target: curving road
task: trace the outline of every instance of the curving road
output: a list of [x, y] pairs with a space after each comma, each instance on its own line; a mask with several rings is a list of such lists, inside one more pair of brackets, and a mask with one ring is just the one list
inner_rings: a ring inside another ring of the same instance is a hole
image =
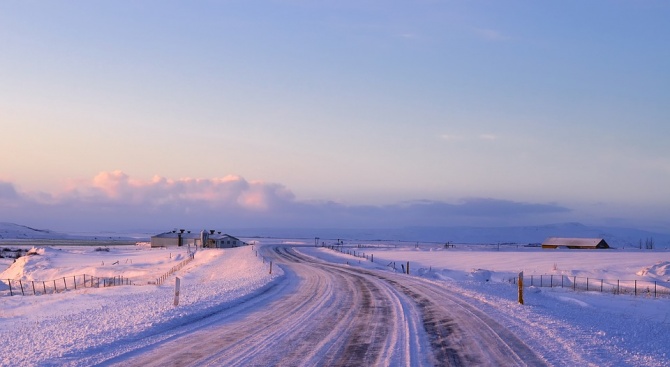
[[185, 331], [170, 339], [109, 360], [103, 365], [166, 366], [332, 366], [540, 366], [548, 365], [512, 333], [482, 312], [457, 297], [451, 295], [442, 287], [418, 278], [321, 262], [300, 254], [290, 247], [280, 246], [271, 248], [275, 263], [282, 263], [287, 279], [237, 307], [224, 311], [204, 324]]

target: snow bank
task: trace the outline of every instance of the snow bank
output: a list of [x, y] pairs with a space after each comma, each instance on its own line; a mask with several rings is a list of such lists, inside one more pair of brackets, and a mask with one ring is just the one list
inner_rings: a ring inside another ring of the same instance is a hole
[[[375, 269], [400, 272], [400, 265], [409, 261], [412, 275], [424, 277], [440, 283], [452, 294], [459, 294], [471, 302], [478, 302], [483, 310], [522, 337], [531, 346], [555, 365], [640, 366], [670, 366], [670, 299], [594, 292], [575, 292], [568, 288], [548, 288], [530, 287], [525, 289], [525, 306], [517, 304], [517, 287], [507, 281], [521, 270], [528, 274], [576, 274], [602, 278], [641, 279], [636, 272], [641, 268], [647, 269], [642, 279], [653, 279], [663, 274], [669, 261], [657, 261], [661, 258], [670, 259], [670, 252], [659, 250], [649, 251], [619, 250], [605, 251], [520, 249], [498, 251], [475, 246], [447, 250], [439, 247], [410, 247], [349, 248], [345, 250], [374, 254], [374, 262], [324, 248], [303, 248], [301, 252], [333, 262]], [[560, 343], [573, 354], [564, 354], [554, 347], [554, 343]], [[551, 342], [547, 342], [547, 335], [551, 335]], [[398, 270], [392, 268], [394, 262]]]
[[[113, 287], [104, 289], [89, 288], [42, 296], [0, 297], [0, 366], [75, 366], [96, 364], [99, 353], [122, 353], [129, 348], [167, 337], [179, 326], [199, 320], [212, 313], [238, 303], [253, 293], [261, 291], [282, 274], [281, 268], [275, 267], [272, 275], [251, 246], [233, 249], [198, 251], [194, 260], [176, 274], [182, 281], [180, 305], [173, 307], [174, 276], [161, 286], [146, 285], [185, 258], [184, 251], [127, 246], [109, 247], [109, 251], [97, 251], [90, 247], [44, 248], [40, 254], [3, 262], [9, 268], [0, 273], [0, 279], [42, 280], [83, 273], [99, 276], [123, 275], [145, 285]], [[522, 337], [530, 345], [558, 366], [585, 365], [612, 366], [670, 366], [670, 299], [588, 292], [579, 292], [558, 288], [528, 288], [524, 307], [516, 303], [516, 288], [506, 280], [523, 270], [527, 274], [566, 274], [599, 278], [655, 279], [666, 278], [670, 255], [668, 251], [586, 251], [525, 249], [501, 251], [473, 247], [446, 250], [438, 246], [401, 248], [379, 246], [362, 250], [369, 256], [373, 252], [375, 262], [325, 249], [306, 246], [299, 251], [339, 264], [394, 271], [390, 264], [410, 262], [412, 276], [418, 275], [444, 285], [444, 289], [476, 303], [491, 316]], [[574, 353], [566, 355], [557, 353], [554, 343], [561, 343]], [[288, 239], [285, 243], [306, 241]]]
[[[0, 336], [4, 342], [0, 346], [0, 366], [69, 365], [75, 366], [91, 364], [93, 356], [102, 349], [122, 351], [125, 343], [149, 340], [151, 336], [200, 318], [261, 289], [283, 273], [278, 267], [270, 276], [267, 267], [249, 247], [222, 250], [214, 249], [197, 252], [194, 260], [175, 274], [181, 278], [180, 306], [173, 306], [174, 292], [174, 276], [162, 286], [121, 286], [106, 288], [90, 288], [40, 296], [27, 296], [1, 297]], [[3, 277], [10, 276], [25, 279], [59, 277], [81, 272], [106, 273], [135, 273], [147, 280], [162, 273], [185, 255], [167, 250], [131, 249], [114, 248], [109, 252], [96, 252], [89, 248], [47, 249], [42, 255], [23, 258], [2, 273]], [[118, 265], [108, 265], [118, 260]], [[129, 259], [128, 264], [120, 259]]]
[[670, 261], [661, 261], [651, 266], [646, 267], [636, 273], [637, 275], [642, 276], [669, 279], [668, 276], [670, 276]]

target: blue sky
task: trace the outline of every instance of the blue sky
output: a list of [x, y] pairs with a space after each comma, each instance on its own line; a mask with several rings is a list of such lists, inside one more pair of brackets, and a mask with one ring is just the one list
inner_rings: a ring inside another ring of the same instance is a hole
[[347, 1], [77, 2], [33, 2], [0, 2], [0, 128], [0, 220], [55, 228], [91, 225], [127, 228], [203, 225], [280, 226], [516, 225], [569, 221], [670, 230], [670, 70], [670, 4], [664, 1], [428, 1], [406, 2]]

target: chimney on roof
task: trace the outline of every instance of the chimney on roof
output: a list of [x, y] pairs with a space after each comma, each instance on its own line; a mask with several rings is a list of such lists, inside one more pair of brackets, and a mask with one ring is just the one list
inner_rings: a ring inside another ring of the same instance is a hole
[[220, 236], [221, 232], [221, 231], [219, 231], [218, 233]]
[[180, 232], [183, 234], [185, 230], [184, 229], [180, 229]]
[[210, 234], [213, 235], [215, 232], [215, 230], [210, 230]]

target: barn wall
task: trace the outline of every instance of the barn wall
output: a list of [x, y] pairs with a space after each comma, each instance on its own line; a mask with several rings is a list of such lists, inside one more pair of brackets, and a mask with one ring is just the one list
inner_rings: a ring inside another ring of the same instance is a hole
[[169, 238], [152, 237], [151, 240], [151, 247], [177, 247], [178, 239], [176, 238]]

